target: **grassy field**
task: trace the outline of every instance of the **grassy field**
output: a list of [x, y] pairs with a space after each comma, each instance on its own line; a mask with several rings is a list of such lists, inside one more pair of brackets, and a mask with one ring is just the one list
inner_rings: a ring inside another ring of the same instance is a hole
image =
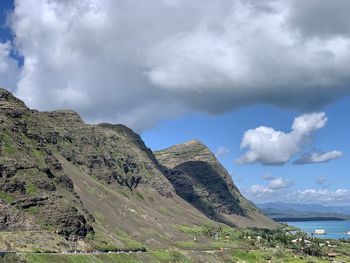
[[[21, 252], [0, 258], [0, 262], [22, 262], [49, 263], [54, 262], [62, 263], [117, 262], [146, 262], [157, 262], [161, 263], [170, 262], [187, 263], [194, 262], [257, 263], [286, 263], [328, 263], [334, 260], [341, 262], [350, 262], [350, 240], [325, 240], [309, 238], [302, 232], [288, 233], [289, 229], [271, 230], [247, 229], [241, 230], [228, 227], [220, 227], [211, 225], [197, 226], [189, 226], [181, 225], [175, 227], [187, 235], [187, 239], [165, 246], [144, 246], [145, 251], [126, 253], [82, 254], [48, 253], [44, 250], [40, 250], [35, 246], [24, 244], [26, 242], [31, 242], [31, 238], [38, 239], [35, 235], [41, 235], [35, 232], [28, 233], [18, 232], [15, 236], [10, 233], [2, 233], [2, 243], [9, 244], [9, 240], [18, 243], [18, 239], [23, 240]], [[53, 249], [59, 244], [63, 244], [65, 240], [50, 237], [49, 233], [45, 233], [43, 242]], [[118, 236], [127, 243], [131, 241], [126, 233], [119, 231]], [[133, 246], [142, 247], [142, 243], [132, 243]], [[328, 258], [329, 253], [335, 254], [336, 258]], [[94, 242], [101, 241], [99, 237], [95, 237]], [[71, 244], [66, 244], [67, 249], [71, 248]], [[301, 242], [295, 242], [296, 238]]]
[[[166, 245], [162, 244], [151, 245], [132, 240], [127, 233], [119, 230], [115, 233], [122, 242], [120, 247], [111, 244], [109, 239], [98, 235], [92, 238], [87, 238], [83, 244], [76, 243], [75, 245], [59, 236], [48, 231], [44, 232], [34, 231], [0, 232], [0, 247], [16, 248], [17, 254], [11, 254], [1, 258], [0, 262], [10, 263], [14, 262], [57, 263], [122, 262], [160, 262], [180, 262], [184, 263], [199, 262], [254, 263], [258, 262], [285, 263], [328, 263], [334, 260], [341, 262], [350, 262], [350, 240], [325, 240], [306, 237], [305, 233], [292, 231], [288, 228], [276, 230], [248, 229], [240, 229], [208, 224], [203, 226], [175, 225], [174, 228], [178, 229], [185, 235], [182, 241], [173, 240], [171, 245], [171, 239]], [[145, 249], [139, 252], [123, 253], [85, 254], [75, 254], [61, 253], [65, 251], [72, 251], [77, 250], [82, 252], [87, 251], [118, 251], [124, 248], [124, 244], [129, 244], [129, 249], [139, 247]], [[335, 254], [336, 258], [328, 258], [329, 253]], [[93, 246], [88, 244], [92, 242]]]
[[137, 259], [137, 256], [126, 254], [114, 254], [92, 255], [72, 255], [56, 254], [58, 255], [50, 254], [22, 254], [20, 257], [24, 259], [29, 263], [44, 263], [48, 262], [63, 263], [105, 263], [113, 262], [128, 263], [135, 263], [142, 262], [141, 259]]

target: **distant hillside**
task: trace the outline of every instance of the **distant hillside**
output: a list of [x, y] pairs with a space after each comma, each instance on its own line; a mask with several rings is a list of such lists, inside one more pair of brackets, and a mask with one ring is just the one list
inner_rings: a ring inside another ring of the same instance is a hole
[[350, 206], [327, 206], [316, 204], [298, 204], [278, 202], [271, 202], [269, 203], [257, 204], [257, 208], [258, 206], [263, 212], [263, 213], [273, 219], [285, 221], [289, 219], [297, 220], [298, 219], [312, 219], [316, 220], [333, 219], [350, 219]]
[[250, 202], [242, 196], [238, 189], [234, 184], [230, 175], [205, 145], [196, 140], [192, 140], [183, 144], [176, 145], [164, 150], [155, 152], [155, 155], [158, 160], [165, 168], [165, 174], [174, 187], [177, 194], [183, 198], [209, 217], [219, 222], [234, 226], [248, 227], [255, 227], [260, 225], [271, 226], [276, 226], [275, 222], [269, 220], [261, 215], [260, 211]]

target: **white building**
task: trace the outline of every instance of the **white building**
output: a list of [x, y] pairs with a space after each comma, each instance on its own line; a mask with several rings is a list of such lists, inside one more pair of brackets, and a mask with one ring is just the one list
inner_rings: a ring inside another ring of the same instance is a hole
[[319, 235], [325, 235], [326, 233], [327, 232], [323, 229], [316, 229], [314, 232], [314, 234]]

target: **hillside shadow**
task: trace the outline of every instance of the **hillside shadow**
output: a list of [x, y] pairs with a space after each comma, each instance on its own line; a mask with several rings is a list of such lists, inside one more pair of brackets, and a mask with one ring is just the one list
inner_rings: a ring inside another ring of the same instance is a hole
[[234, 226], [232, 222], [226, 220], [219, 214], [232, 214], [245, 216], [245, 213], [241, 206], [238, 198], [231, 193], [227, 184], [223, 177], [208, 163], [203, 161], [188, 161], [177, 166], [167, 173], [167, 177], [174, 187], [177, 194], [186, 201], [190, 203], [209, 218], [218, 222], [224, 223], [231, 226]]

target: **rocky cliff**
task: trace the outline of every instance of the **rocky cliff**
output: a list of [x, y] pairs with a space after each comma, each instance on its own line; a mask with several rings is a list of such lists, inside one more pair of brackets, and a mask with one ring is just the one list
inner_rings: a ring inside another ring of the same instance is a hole
[[[164, 167], [165, 174], [176, 190], [176, 193], [209, 217], [220, 222], [235, 226], [259, 226], [261, 223], [261, 218], [259, 210], [250, 202], [242, 196], [238, 189], [233, 182], [231, 177], [227, 171], [220, 163], [212, 152], [203, 144], [197, 140], [193, 140], [182, 144], [176, 145], [164, 150], [155, 152], [155, 156]], [[265, 224], [269, 221], [265, 219]]]

